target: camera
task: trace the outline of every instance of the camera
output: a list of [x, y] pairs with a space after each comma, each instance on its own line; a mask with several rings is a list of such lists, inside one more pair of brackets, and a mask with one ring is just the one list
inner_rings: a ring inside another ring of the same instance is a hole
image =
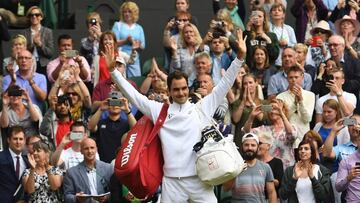
[[77, 50], [67, 50], [63, 51], [65, 52], [65, 57], [68, 58], [72, 58], [77, 56], [78, 54]]
[[94, 18], [93, 17], [90, 21], [90, 23], [93, 27], [94, 26], [97, 24], [97, 20]]
[[333, 75], [326, 75], [326, 77], [324, 77], [324, 82], [327, 83], [325, 82], [330, 82], [331, 80], [335, 80], [334, 79]]
[[343, 121], [343, 125], [346, 126], [350, 126], [357, 125], [357, 120], [354, 118], [345, 118]]
[[23, 92], [23, 90], [16, 88], [11, 88], [13, 89], [9, 89], [8, 94], [8, 96], [22, 96]]
[[272, 105], [262, 105], [261, 107], [261, 111], [266, 112], [271, 112], [272, 110]]
[[70, 106], [71, 105], [71, 101], [68, 95], [65, 94], [63, 95], [58, 96], [58, 98], [57, 103], [60, 104], [64, 103], [69, 102]]
[[160, 102], [164, 101], [163, 100], [160, 94], [156, 94], [155, 92], [154, 96], [154, 100]]
[[123, 106], [123, 104], [121, 100], [119, 99], [110, 99], [108, 104], [110, 105], [108, 106]]
[[70, 135], [70, 140], [79, 140], [83, 139], [83, 133], [81, 132], [71, 132]]
[[360, 169], [360, 162], [356, 162], [355, 165], [356, 168]]
[[123, 97], [122, 93], [118, 91], [112, 91], [108, 94], [108, 98], [115, 99], [119, 99]]

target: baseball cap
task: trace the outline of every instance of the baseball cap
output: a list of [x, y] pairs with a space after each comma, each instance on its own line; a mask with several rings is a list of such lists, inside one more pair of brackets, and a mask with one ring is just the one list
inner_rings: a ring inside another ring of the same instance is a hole
[[117, 56], [115, 60], [117, 61], [115, 62], [118, 62], [122, 64], [126, 65], [126, 63], [123, 57], [119, 56]]
[[253, 133], [246, 133], [242, 138], [242, 143], [244, 143], [244, 141], [253, 139], [254, 140], [258, 143], [256, 144], [259, 144], [259, 139], [257, 135]]

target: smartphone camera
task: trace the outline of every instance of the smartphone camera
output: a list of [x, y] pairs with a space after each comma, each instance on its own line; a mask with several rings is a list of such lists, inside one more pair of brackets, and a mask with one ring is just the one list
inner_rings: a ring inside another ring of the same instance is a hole
[[331, 82], [331, 80], [335, 80], [334, 79], [333, 75], [326, 75], [328, 76], [324, 77], [324, 81], [327, 82]]
[[68, 58], [72, 58], [77, 56], [78, 54], [79, 53], [75, 50], [66, 50], [64, 51], [65, 53], [65, 57]]
[[357, 124], [357, 120], [354, 118], [345, 118], [343, 122], [343, 125], [348, 126], [358, 125]]
[[109, 102], [109, 106], [123, 106], [123, 104], [121, 100], [119, 99], [110, 99]]
[[272, 110], [272, 105], [262, 105], [261, 107], [261, 111], [266, 112], [271, 112]]
[[17, 89], [13, 88], [15, 89], [10, 89], [8, 92], [8, 96], [22, 96], [23, 92], [23, 90], [19, 89]]
[[83, 139], [83, 133], [81, 132], [71, 132], [70, 135], [70, 140], [79, 140]]

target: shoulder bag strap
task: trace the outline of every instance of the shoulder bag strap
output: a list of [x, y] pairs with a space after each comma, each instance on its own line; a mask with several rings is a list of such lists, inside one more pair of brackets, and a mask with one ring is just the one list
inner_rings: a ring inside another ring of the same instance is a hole
[[166, 119], [167, 113], [169, 106], [168, 104], [164, 104], [157, 119], [151, 132], [151, 135], [149, 136], [148, 143], [150, 142], [156, 137], [164, 123]]

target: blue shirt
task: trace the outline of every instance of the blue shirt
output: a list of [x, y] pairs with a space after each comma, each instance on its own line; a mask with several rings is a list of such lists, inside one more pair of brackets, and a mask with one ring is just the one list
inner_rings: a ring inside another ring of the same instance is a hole
[[[42, 109], [44, 102], [44, 101], [39, 100], [36, 96], [34, 91], [30, 84], [28, 80], [23, 78], [20, 74], [18, 70], [16, 73], [17, 78], [16, 79], [16, 85], [20, 86], [21, 88], [26, 90], [28, 92], [29, 96], [34, 104], [35, 104], [41, 109]], [[37, 73], [35, 72], [33, 76], [33, 79], [36, 85], [41, 89], [47, 93], [47, 84], [45, 76], [42, 74]], [[8, 75], [4, 77], [2, 86], [4, 91], [6, 91], [9, 86], [11, 82], [11, 80], [10, 75]]]
[[[288, 88], [287, 74], [283, 71], [281, 71], [275, 74], [276, 75], [271, 76], [268, 86], [268, 90], [267, 92], [268, 96], [272, 95], [276, 95], [283, 92], [287, 90]], [[311, 77], [308, 73], [304, 73], [304, 79], [302, 83], [302, 88], [306, 90], [311, 91], [312, 81]]]
[[[333, 128], [324, 128], [322, 125], [318, 132], [322, 139], [322, 140], [326, 140], [332, 129]], [[337, 139], [334, 139], [333, 146], [337, 146]]]

